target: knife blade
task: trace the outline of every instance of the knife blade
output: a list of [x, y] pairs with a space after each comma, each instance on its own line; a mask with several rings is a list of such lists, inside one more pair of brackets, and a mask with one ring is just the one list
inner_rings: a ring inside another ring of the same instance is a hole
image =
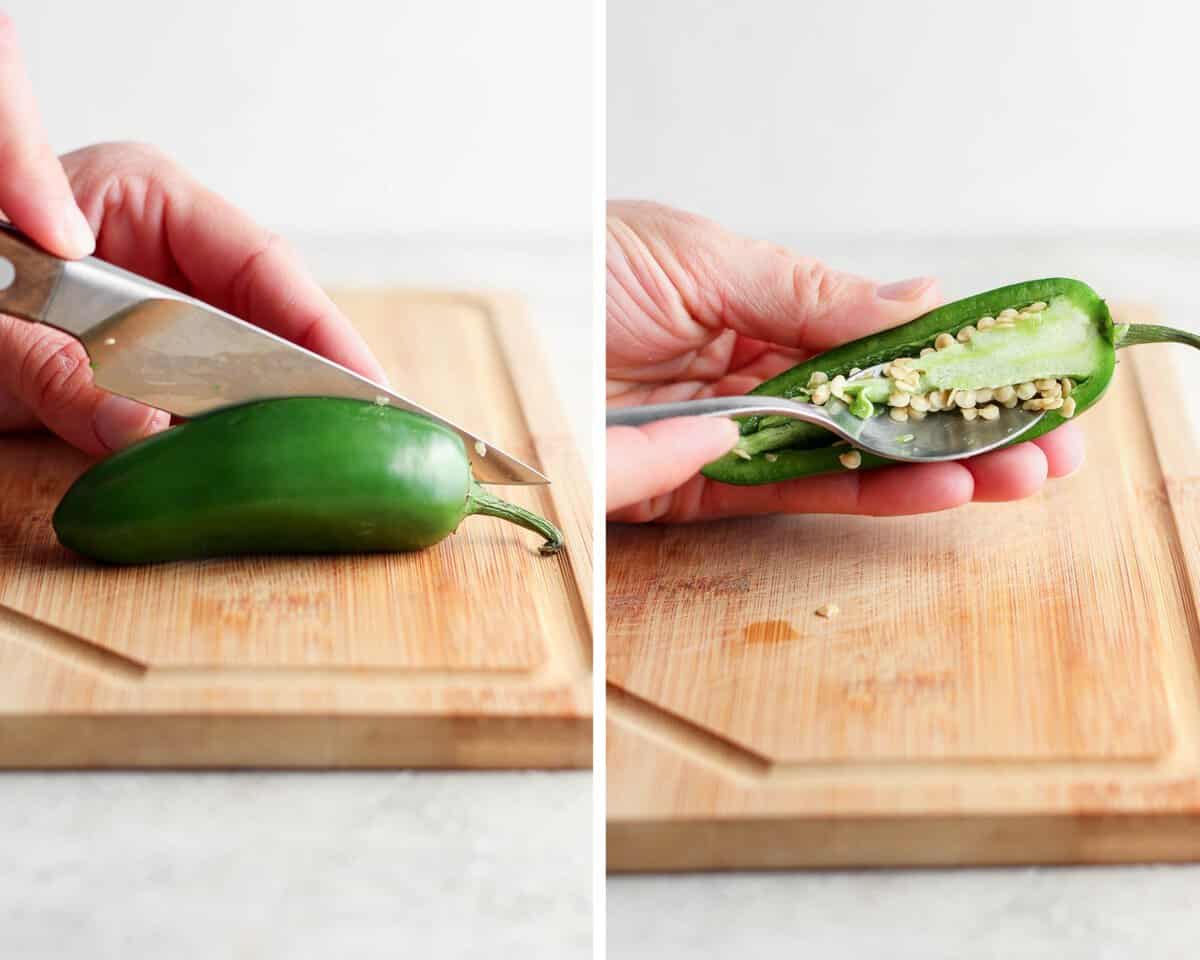
[[541, 473], [483, 439], [413, 401], [338, 364], [189, 296], [93, 257], [67, 262], [45, 252], [10, 226], [0, 222], [0, 312], [60, 329], [79, 340], [90, 357], [97, 386], [187, 419], [251, 401], [298, 396], [329, 396], [364, 400], [416, 412], [450, 428], [462, 437], [476, 478], [480, 482], [511, 485], [549, 483]]

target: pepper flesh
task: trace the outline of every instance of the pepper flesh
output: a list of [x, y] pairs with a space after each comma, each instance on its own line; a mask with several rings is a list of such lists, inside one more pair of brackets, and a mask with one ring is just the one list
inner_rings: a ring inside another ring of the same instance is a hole
[[[1171, 328], [1140, 325], [1115, 327], [1105, 302], [1088, 286], [1073, 279], [1053, 278], [1008, 286], [946, 305], [901, 326], [849, 343], [807, 360], [759, 386], [751, 393], [804, 399], [810, 377], [818, 371], [831, 378], [907, 356], [921, 373], [921, 389], [942, 388], [978, 389], [1043, 378], [1070, 377], [1076, 382], [1072, 394], [1076, 416], [1097, 402], [1112, 380], [1116, 348], [1134, 343], [1175, 341], [1200, 347], [1200, 338]], [[708, 478], [732, 484], [762, 484], [845, 469], [839, 456], [845, 449], [830, 446], [837, 437], [819, 427], [780, 417], [743, 419], [738, 450], [706, 466], [702, 472]], [[1049, 306], [1034, 317], [1021, 317], [1012, 328], [976, 332], [970, 342], [918, 357], [942, 332], [954, 335], [986, 316], [1041, 301]], [[878, 380], [847, 386], [859, 407], [886, 401], [887, 386]], [[1054, 429], [1068, 419], [1059, 411], [1047, 411], [1040, 422], [1013, 442], [1023, 442]], [[892, 461], [863, 453], [860, 469], [889, 465]]]
[[466, 516], [477, 513], [500, 517], [544, 535], [543, 553], [554, 553], [562, 544], [561, 534], [547, 521], [482, 489], [474, 480], [461, 437], [427, 418], [391, 407], [337, 398], [291, 398], [253, 403], [210, 414], [147, 439], [94, 465], [67, 491], [54, 514], [53, 525], [62, 545], [99, 561], [126, 564], [266, 553], [350, 553], [416, 550], [433, 545], [454, 531]]

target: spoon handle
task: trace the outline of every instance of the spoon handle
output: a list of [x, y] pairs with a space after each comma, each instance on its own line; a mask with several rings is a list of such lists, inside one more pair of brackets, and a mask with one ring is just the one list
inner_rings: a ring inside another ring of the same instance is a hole
[[698, 416], [721, 416], [780, 415], [823, 426], [830, 426], [830, 418], [819, 408], [779, 398], [751, 396], [729, 396], [659, 404], [608, 409], [606, 416], [606, 426], [636, 426], [673, 417]]

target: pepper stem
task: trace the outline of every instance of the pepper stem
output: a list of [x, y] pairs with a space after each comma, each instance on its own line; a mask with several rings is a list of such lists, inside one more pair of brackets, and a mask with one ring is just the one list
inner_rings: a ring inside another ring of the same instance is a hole
[[550, 555], [558, 552], [563, 547], [563, 537], [561, 532], [548, 520], [494, 495], [472, 480], [467, 500], [466, 515], [478, 514], [500, 518], [516, 524], [545, 537], [547, 541], [539, 548], [542, 555]]
[[1146, 324], [1125, 324], [1116, 328], [1115, 346], [1119, 348], [1140, 344], [1174, 342], [1189, 345], [1200, 350], [1200, 336], [1184, 331], [1165, 326]]

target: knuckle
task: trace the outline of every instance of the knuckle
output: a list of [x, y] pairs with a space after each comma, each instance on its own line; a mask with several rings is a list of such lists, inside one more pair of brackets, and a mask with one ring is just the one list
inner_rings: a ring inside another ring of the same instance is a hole
[[81, 344], [72, 338], [47, 333], [32, 343], [26, 355], [22, 370], [22, 396], [41, 413], [53, 413], [69, 405], [91, 381], [89, 359]]
[[792, 265], [791, 285], [796, 301], [804, 308], [817, 312], [826, 310], [836, 303], [843, 292], [844, 278], [835, 271], [831, 270], [819, 261], [810, 259], [800, 259]]

